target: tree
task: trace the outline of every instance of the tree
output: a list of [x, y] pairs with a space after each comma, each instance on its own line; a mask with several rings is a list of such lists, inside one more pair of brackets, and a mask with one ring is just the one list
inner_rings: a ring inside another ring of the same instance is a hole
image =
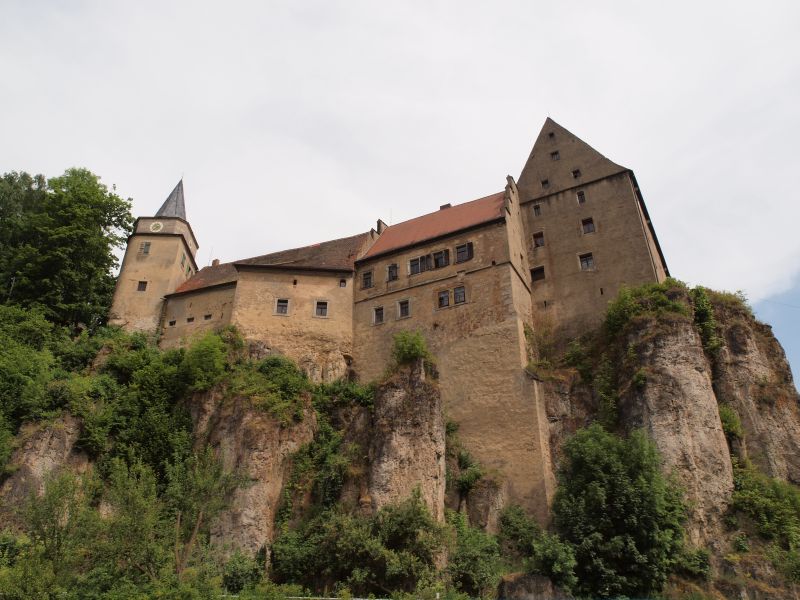
[[573, 546], [575, 552], [578, 595], [601, 597], [635, 596], [644, 597], [660, 590], [681, 554], [683, 546], [683, 525], [685, 510], [679, 489], [661, 474], [659, 455], [653, 443], [641, 432], [634, 432], [627, 440], [614, 435], [595, 424], [579, 432], [565, 444], [563, 462], [559, 472], [559, 485], [553, 505], [555, 523], [563, 538]]
[[112, 269], [118, 264], [113, 250], [122, 247], [132, 228], [133, 219], [130, 212], [130, 201], [122, 199], [100, 182], [98, 177], [85, 169], [69, 169], [62, 176], [46, 180], [40, 175], [33, 177], [25, 173], [7, 173], [0, 181], [0, 302], [27, 307], [41, 307], [50, 321], [76, 329], [80, 326], [93, 327], [106, 319], [114, 288]]

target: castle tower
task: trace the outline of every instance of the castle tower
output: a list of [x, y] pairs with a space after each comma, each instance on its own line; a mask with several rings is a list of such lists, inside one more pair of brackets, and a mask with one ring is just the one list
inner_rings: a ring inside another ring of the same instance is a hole
[[531, 275], [534, 318], [550, 324], [561, 341], [576, 337], [597, 326], [603, 320], [609, 300], [614, 299], [621, 287], [663, 281], [669, 272], [635, 176], [631, 170], [613, 162], [549, 117], [540, 132], [518, 182]]
[[197, 271], [195, 257], [198, 247], [196, 239], [186, 218], [183, 183], [182, 179], [171, 192], [154, 217], [139, 217], [134, 224], [134, 230], [128, 241], [113, 300], [109, 323], [120, 326], [129, 331], [156, 331], [160, 324], [165, 295], [174, 292], [177, 287]]

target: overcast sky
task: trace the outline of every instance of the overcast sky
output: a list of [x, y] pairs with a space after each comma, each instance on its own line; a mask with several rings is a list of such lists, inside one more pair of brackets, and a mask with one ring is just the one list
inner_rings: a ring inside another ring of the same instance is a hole
[[797, 180], [800, 137], [800, 2], [723, 2], [354, 2], [321, 1], [197, 2], [0, 0], [0, 171], [23, 170], [53, 176], [72, 166], [88, 167], [133, 202], [135, 215], [152, 215], [183, 175], [188, 216], [200, 243], [198, 264], [236, 259], [365, 231], [379, 218], [392, 223], [503, 189], [507, 173], [517, 177], [547, 115], [609, 157], [635, 171], [674, 277], [726, 290], [744, 290], [761, 315], [772, 320], [798, 371], [800, 352], [800, 206]]

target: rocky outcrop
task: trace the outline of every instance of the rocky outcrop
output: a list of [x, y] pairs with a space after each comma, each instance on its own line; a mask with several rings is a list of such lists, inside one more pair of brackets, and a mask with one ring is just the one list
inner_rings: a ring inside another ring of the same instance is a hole
[[770, 327], [757, 322], [741, 309], [729, 307], [717, 307], [725, 344], [715, 362], [714, 387], [719, 401], [732, 407], [739, 415], [745, 435], [742, 451], [760, 470], [774, 477], [800, 484], [800, 402], [783, 349], [773, 336]]
[[444, 517], [445, 477], [445, 431], [441, 399], [437, 386], [427, 380], [421, 360], [413, 369], [403, 369], [378, 389], [374, 402], [373, 433], [370, 451], [369, 482], [369, 492], [374, 510], [408, 498], [418, 487], [422, 498], [434, 517], [441, 522]]
[[646, 380], [640, 378], [623, 393], [620, 404], [620, 418], [626, 429], [643, 428], [654, 441], [662, 456], [665, 470], [674, 473], [684, 488], [691, 513], [687, 529], [690, 540], [697, 545], [707, 546], [716, 543], [721, 525], [721, 519], [728, 506], [733, 487], [732, 465], [712, 386], [710, 367], [703, 351], [703, 345], [692, 323], [687, 319], [677, 316], [669, 323], [642, 322], [628, 337], [629, 346], [635, 349]]
[[289, 476], [292, 456], [302, 445], [312, 440], [316, 426], [314, 412], [309, 407], [305, 410], [301, 421], [290, 426], [284, 426], [265, 411], [255, 407], [246, 398], [226, 398], [217, 391], [196, 395], [190, 405], [197, 445], [208, 444], [217, 449], [224, 468], [242, 474], [248, 481], [233, 493], [229, 506], [215, 521], [211, 528], [212, 543], [227, 549], [239, 549], [252, 554], [273, 540], [275, 516], [284, 485]]
[[80, 434], [81, 428], [79, 420], [68, 413], [50, 423], [26, 424], [18, 435], [18, 446], [13, 455], [10, 462], [13, 472], [0, 488], [0, 507], [3, 512], [11, 512], [22, 505], [31, 493], [42, 494], [47, 479], [50, 475], [63, 469], [76, 473], [86, 472], [90, 467], [89, 457], [75, 447]]

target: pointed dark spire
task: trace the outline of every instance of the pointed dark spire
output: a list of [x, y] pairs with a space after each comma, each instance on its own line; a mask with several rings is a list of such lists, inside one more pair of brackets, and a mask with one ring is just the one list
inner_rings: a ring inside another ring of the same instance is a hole
[[183, 184], [182, 178], [169, 195], [155, 216], [160, 217], [177, 217], [186, 220], [186, 219]]

